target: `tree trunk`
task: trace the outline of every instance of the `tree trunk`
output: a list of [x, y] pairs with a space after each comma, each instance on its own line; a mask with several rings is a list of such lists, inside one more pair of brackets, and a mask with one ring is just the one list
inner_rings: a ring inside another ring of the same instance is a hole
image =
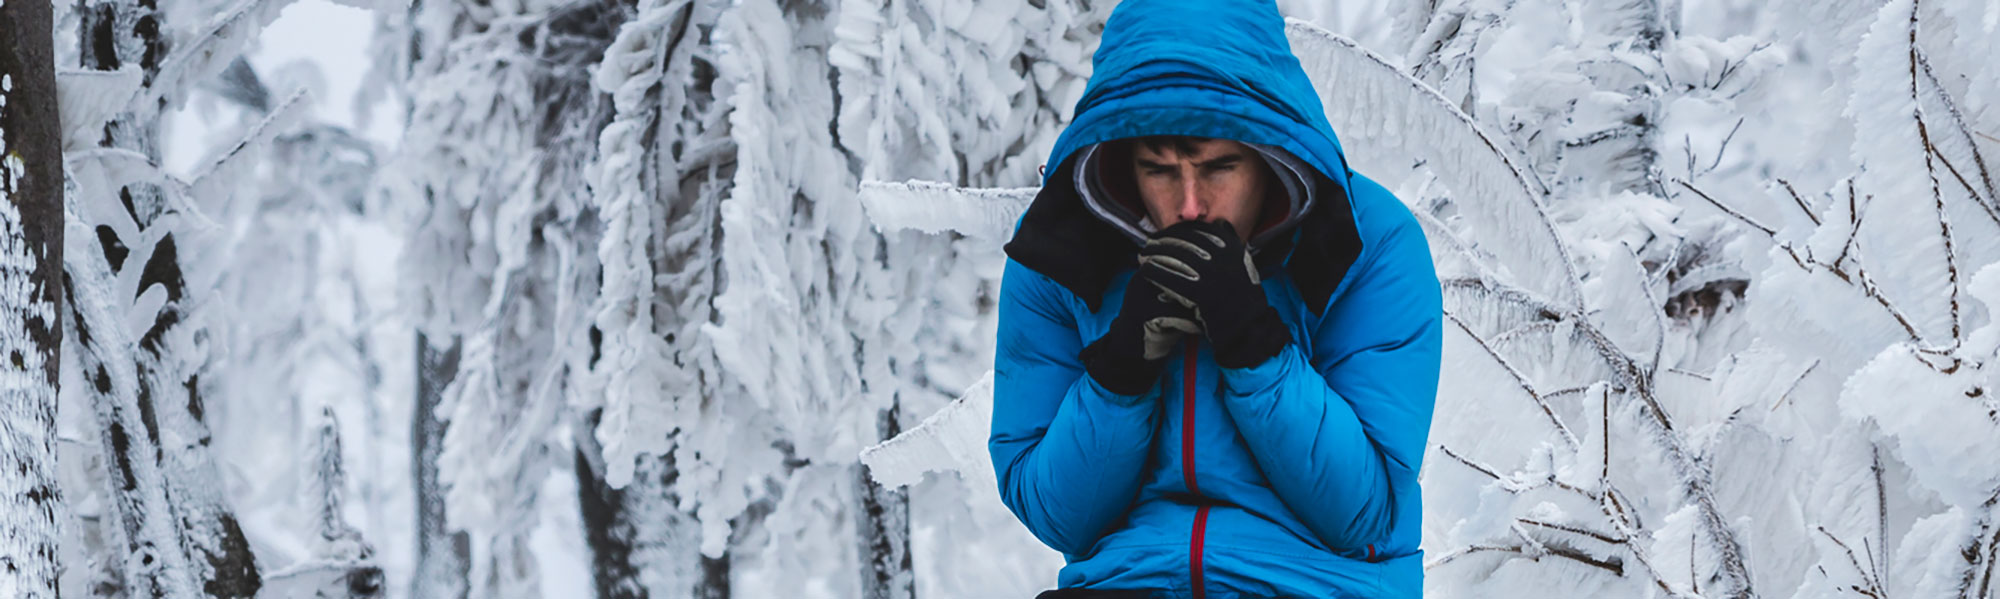
[[105, 536], [124, 553], [106, 557], [116, 564], [123, 588], [101, 589], [101, 596], [156, 597], [179, 598], [197, 595], [181, 542], [182, 531], [174, 519], [166, 484], [158, 462], [157, 429], [150, 409], [139, 401], [127, 333], [110, 308], [112, 274], [101, 255], [96, 255], [88, 240], [89, 226], [72, 220], [65, 230], [65, 299], [69, 318], [63, 323], [74, 346], [78, 369], [89, 383], [84, 392], [89, 397], [104, 446], [108, 491], [116, 518], [106, 519]]
[[439, 484], [437, 460], [442, 448], [445, 426], [434, 414], [446, 388], [457, 375], [461, 344], [454, 338], [448, 347], [433, 346], [422, 332], [416, 334], [417, 376], [417, 394], [411, 429], [412, 455], [417, 507], [416, 566], [411, 589], [411, 597], [450, 599], [465, 599], [469, 590], [467, 580], [470, 556], [469, 537], [463, 532], [451, 532], [446, 529], [444, 496]]
[[602, 453], [586, 432], [595, 428], [595, 423], [579, 430], [575, 464], [581, 508], [596, 593], [600, 599], [727, 599], [730, 594], [730, 555], [713, 558], [700, 554], [701, 529], [694, 515], [681, 509], [674, 488], [679, 473], [671, 457], [644, 456], [635, 469], [632, 481], [622, 489], [613, 489], [604, 481], [599, 463]]
[[[190, 570], [201, 593], [216, 597], [254, 597], [262, 584], [248, 541], [227, 504], [218, 470], [209, 452], [210, 435], [203, 419], [201, 374], [204, 364], [193, 362], [182, 352], [199, 352], [202, 336], [192, 332], [184, 306], [193, 305], [183, 273], [173, 225], [179, 221], [178, 208], [151, 185], [131, 185], [119, 190], [126, 214], [84, 214], [94, 225], [128, 217], [137, 225], [138, 239], [119, 239], [115, 227], [101, 226], [96, 229], [109, 275], [135, 264], [142, 266], [138, 292], [163, 291], [167, 301], [152, 314], [126, 314], [137, 306], [120, 292], [84, 293], [73, 298], [102, 303], [101, 310], [76, 310], [77, 331], [105, 332], [137, 316], [153, 323], [135, 344], [128, 339], [112, 345], [118, 335], [77, 338], [78, 345], [95, 356], [99, 372], [131, 369], [134, 394], [100, 392], [96, 399], [131, 403], [100, 409], [100, 415], [118, 416], [105, 424], [118, 424], [124, 412], [137, 413], [152, 452], [130, 453], [113, 437], [114, 460], [152, 460], [164, 485], [164, 504], [120, 503], [120, 509], [165, 511], [173, 516], [166, 524], [181, 543], [175, 548], [189, 560], [200, 560], [206, 566]], [[134, 62], [150, 86], [170, 43], [162, 36], [164, 16], [150, 0], [113, 0], [80, 7], [81, 60], [85, 69], [113, 70]], [[161, 106], [143, 106], [135, 113], [123, 114], [104, 127], [103, 146], [136, 151], [157, 163], [160, 158], [155, 138]], [[150, 515], [126, 519], [131, 523], [158, 517]], [[104, 368], [109, 361], [123, 362], [118, 368]], [[106, 280], [78, 283], [90, 287]], [[137, 440], [126, 428], [128, 442]], [[100, 383], [100, 391], [115, 387]]]
[[[909, 508], [907, 492], [902, 489], [887, 489], [875, 483], [858, 462], [853, 467], [858, 509], [857, 529], [861, 570], [861, 597], [868, 599], [909, 599], [914, 597], [914, 577], [909, 546]], [[897, 420], [900, 404], [894, 404], [890, 409], [879, 412], [877, 424], [881, 439], [893, 438], [901, 432]]]
[[13, 467], [0, 468], [0, 561], [7, 565], [0, 573], [0, 596], [34, 599], [58, 597], [57, 539], [60, 531], [57, 515], [60, 502], [55, 479], [55, 422], [62, 321], [58, 306], [63, 232], [63, 172], [54, 70], [51, 4], [33, 1], [0, 2], [0, 31], [9, 32], [0, 42], [0, 195], [6, 199], [0, 210], [0, 340], [6, 348], [7, 362], [0, 370], [0, 459]]

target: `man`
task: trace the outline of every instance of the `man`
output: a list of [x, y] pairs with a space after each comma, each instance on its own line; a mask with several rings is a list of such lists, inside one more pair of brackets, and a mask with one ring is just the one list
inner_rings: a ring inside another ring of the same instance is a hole
[[1419, 469], [1435, 398], [1442, 336], [1440, 290], [1424, 237], [1411, 213], [1384, 188], [1349, 170], [1313, 89], [1286, 44], [1282, 20], [1269, 0], [1125, 0], [1108, 21], [1090, 84], [1048, 161], [1053, 167], [1010, 244], [1001, 292], [993, 422], [989, 445], [1004, 502], [1035, 535], [1067, 558], [1051, 597], [1414, 597], [1421, 594]]

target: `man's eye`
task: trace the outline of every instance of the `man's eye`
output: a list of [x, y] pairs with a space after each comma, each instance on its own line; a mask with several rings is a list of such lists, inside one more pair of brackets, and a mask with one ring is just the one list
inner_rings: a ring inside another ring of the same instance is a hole
[[1172, 169], [1165, 169], [1147, 168], [1143, 170], [1143, 174], [1150, 176], [1168, 176], [1173, 174]]

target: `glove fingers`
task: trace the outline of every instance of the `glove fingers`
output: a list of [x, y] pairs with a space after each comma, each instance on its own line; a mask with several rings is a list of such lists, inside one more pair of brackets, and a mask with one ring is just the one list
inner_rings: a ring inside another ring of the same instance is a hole
[[1206, 240], [1214, 248], [1219, 251], [1228, 248], [1228, 243], [1221, 237], [1208, 231], [1196, 230], [1195, 233]]
[[1142, 272], [1151, 274], [1147, 279], [1156, 281], [1163, 280], [1162, 276], [1173, 277], [1192, 283], [1200, 281], [1200, 272], [1190, 263], [1178, 256], [1141, 254], [1138, 259]]
[[[1156, 253], [1166, 247], [1179, 248], [1184, 250], [1200, 261], [1206, 261], [1212, 259], [1212, 253], [1191, 241], [1177, 237], [1163, 236], [1149, 240], [1146, 246], [1146, 253]], [[1205, 232], [1196, 231], [1201, 235], [1217, 241], [1215, 249], [1223, 249], [1219, 239]]]

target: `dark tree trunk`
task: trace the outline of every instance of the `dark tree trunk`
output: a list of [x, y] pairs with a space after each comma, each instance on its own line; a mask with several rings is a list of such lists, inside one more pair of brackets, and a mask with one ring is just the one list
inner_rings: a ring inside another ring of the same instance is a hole
[[[909, 545], [909, 509], [907, 492], [901, 489], [887, 489], [877, 484], [868, 475], [864, 466], [857, 464], [852, 467], [857, 495], [858, 516], [857, 527], [861, 573], [861, 597], [868, 599], [909, 599], [914, 597], [914, 578]], [[891, 438], [901, 433], [898, 421], [899, 404], [879, 413], [877, 423], [881, 440]]]
[[469, 537], [463, 532], [451, 532], [446, 529], [444, 499], [438, 480], [437, 460], [441, 451], [446, 426], [433, 415], [446, 388], [457, 375], [461, 344], [455, 337], [447, 348], [432, 345], [422, 332], [416, 334], [417, 378], [417, 395], [412, 419], [411, 436], [417, 510], [417, 545], [415, 574], [412, 580], [411, 597], [447, 599], [465, 599], [469, 590], [467, 578], [470, 559]]
[[680, 509], [674, 488], [679, 474], [671, 458], [647, 456], [636, 466], [632, 481], [622, 489], [614, 489], [604, 482], [597, 461], [602, 451], [584, 436], [576, 452], [579, 499], [591, 560], [595, 592], [600, 599], [676, 599], [683, 596], [698, 599], [727, 599], [730, 594], [730, 555], [712, 558], [699, 553], [701, 529], [693, 514]]
[[58, 597], [57, 535], [60, 500], [55, 479], [55, 421], [62, 324], [59, 294], [63, 236], [63, 179], [50, 4], [31, 0], [0, 4], [0, 67], [0, 153], [0, 194], [8, 204], [0, 214], [0, 334], [7, 355], [0, 381], [0, 457], [12, 467], [0, 468], [0, 563], [0, 595], [33, 599]]

